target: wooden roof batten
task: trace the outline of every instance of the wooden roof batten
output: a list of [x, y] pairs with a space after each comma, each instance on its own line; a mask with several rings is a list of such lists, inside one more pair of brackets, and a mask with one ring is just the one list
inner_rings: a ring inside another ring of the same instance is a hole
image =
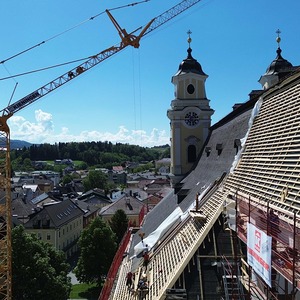
[[[185, 220], [176, 226], [171, 233], [166, 234], [159, 244], [153, 250], [148, 268], [149, 289], [143, 298], [147, 300], [160, 300], [165, 299], [166, 291], [172, 288], [192, 258], [207, 236], [222, 212], [225, 198], [221, 181], [216, 181], [214, 186], [210, 189], [206, 200], [203, 196], [203, 203], [198, 212], [192, 211]], [[124, 299], [139, 299], [139, 294], [137, 290], [129, 293], [125, 282], [126, 274], [129, 262], [127, 262], [121, 268], [118, 278], [117, 287], [109, 299], [111, 300]], [[140, 276], [140, 266], [136, 271], [136, 275]]]
[[233, 190], [238, 188], [247, 194], [252, 197], [261, 199], [266, 203], [273, 205], [279, 209], [300, 214], [300, 126], [300, 108], [299, 104], [300, 94], [300, 73], [296, 73], [286, 80], [271, 88], [262, 95], [263, 99], [263, 103], [250, 131], [240, 160], [234, 172], [228, 176], [225, 186]]

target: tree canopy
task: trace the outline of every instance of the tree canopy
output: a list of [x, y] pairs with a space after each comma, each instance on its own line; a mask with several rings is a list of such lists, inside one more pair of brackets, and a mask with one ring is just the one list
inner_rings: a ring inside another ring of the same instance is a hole
[[126, 232], [128, 228], [128, 218], [124, 211], [125, 210], [120, 209], [118, 210], [117, 210], [111, 219], [109, 223], [113, 231], [116, 235], [117, 239], [117, 243], [119, 244], [123, 238], [123, 237]]
[[[31, 161], [63, 159], [71, 159], [74, 161], [84, 161], [89, 166], [93, 166], [97, 165], [101, 167], [110, 169], [115, 165], [120, 165], [127, 161], [134, 161], [138, 162], [145, 161], [151, 161], [165, 157], [165, 155], [169, 155], [169, 145], [151, 148], [119, 143], [113, 144], [110, 142], [102, 142], [85, 142], [79, 143], [75, 142], [65, 143], [57, 143], [53, 145], [48, 144], [32, 145], [28, 148], [24, 147], [20, 149], [13, 149], [11, 155], [11, 160], [14, 161], [13, 166], [13, 170], [19, 170], [19, 167], [22, 166], [24, 160], [27, 158]], [[31, 167], [28, 164], [27, 167]]]
[[83, 181], [83, 185], [86, 192], [95, 188], [100, 188], [98, 189], [106, 190], [107, 188], [107, 176], [103, 172], [95, 170], [90, 170], [92, 171], [89, 171], [88, 175]]
[[15, 227], [12, 231], [12, 282], [13, 288], [12, 290], [13, 298], [18, 300], [27, 299], [65, 300], [68, 299], [71, 289], [71, 281], [68, 275], [69, 266], [66, 262], [64, 253], [56, 250], [53, 246], [40, 240], [35, 236], [25, 232], [24, 227], [22, 225]]
[[106, 276], [112, 262], [117, 248], [115, 235], [109, 226], [99, 217], [96, 217], [93, 221], [87, 228], [85, 228], [81, 234], [79, 241], [80, 252], [79, 259], [77, 265], [74, 270], [77, 278], [80, 282], [89, 283], [96, 283], [99, 287], [103, 281], [105, 274]]

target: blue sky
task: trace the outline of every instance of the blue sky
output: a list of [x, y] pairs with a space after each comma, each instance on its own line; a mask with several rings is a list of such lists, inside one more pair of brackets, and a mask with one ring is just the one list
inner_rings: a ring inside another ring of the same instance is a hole
[[[170, 79], [177, 71], [179, 64], [187, 55], [187, 31], [191, 30], [193, 56], [201, 64], [204, 71], [209, 76], [206, 82], [206, 91], [211, 107], [215, 112], [212, 118], [212, 125], [230, 112], [234, 104], [246, 101], [251, 90], [260, 88], [258, 81], [276, 55], [276, 29], [281, 29], [281, 42], [282, 56], [294, 65], [300, 65], [300, 21], [299, 17], [300, 1], [258, 0], [203, 0], [197, 4], [146, 36], [141, 41], [139, 49], [128, 47], [99, 64], [85, 73], [20, 111], [10, 118], [11, 139], [19, 139], [34, 143], [47, 143], [79, 141], [109, 141], [150, 146], [168, 144], [170, 132], [169, 121], [166, 114], [174, 97], [174, 88]], [[120, 38], [115, 28], [104, 11], [139, 1], [115, 0], [29, 0], [25, 1], [13, 0], [1, 0], [0, 5], [1, 14], [0, 23], [0, 61], [6, 61], [0, 65], [0, 79], [14, 75], [88, 57], [120, 43]], [[81, 63], [77, 63], [0, 81], [1, 110], [8, 105], [16, 83], [18, 84], [11, 102], [13, 103], [70, 70]], [[180, 2], [179, 0], [152, 0], [140, 4], [110, 11], [120, 26], [130, 32], [146, 24], [153, 18]], [[7, 59], [44, 41], [45, 43], [11, 59]]]

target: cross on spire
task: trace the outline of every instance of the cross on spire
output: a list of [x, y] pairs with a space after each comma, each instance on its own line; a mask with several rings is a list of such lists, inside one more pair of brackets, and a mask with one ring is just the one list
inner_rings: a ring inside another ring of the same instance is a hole
[[277, 34], [276, 42], [278, 43], [278, 48], [280, 48], [280, 43], [281, 39], [280, 36], [281, 32], [278, 28], [276, 32]]
[[190, 48], [190, 44], [192, 41], [191, 37], [189, 36], [192, 34], [191, 30], [189, 30], [187, 31], [188, 37], [187, 41], [189, 45], [189, 49]]

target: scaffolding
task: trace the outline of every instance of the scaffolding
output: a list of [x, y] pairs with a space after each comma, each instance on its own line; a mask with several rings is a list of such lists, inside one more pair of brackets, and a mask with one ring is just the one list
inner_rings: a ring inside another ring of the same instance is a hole
[[242, 282], [242, 278], [240, 269], [240, 262], [236, 260], [230, 261], [225, 257], [227, 256], [223, 256], [221, 262], [223, 274], [222, 275], [222, 280], [224, 287], [224, 294], [225, 300], [233, 300], [231, 299], [240, 300], [244, 300], [246, 299], [244, 289]]
[[247, 229], [249, 224], [251, 224], [271, 238], [271, 287], [251, 268], [246, 261], [243, 261], [242, 272], [249, 278], [243, 282], [250, 295], [260, 295], [258, 299], [296, 299], [296, 295], [300, 286], [300, 256], [299, 252], [300, 246], [300, 228], [299, 230], [300, 218], [296, 214], [285, 210], [276, 205], [272, 205], [267, 202], [246, 195], [239, 191], [235, 194], [236, 202], [236, 229], [238, 238], [247, 246]]

